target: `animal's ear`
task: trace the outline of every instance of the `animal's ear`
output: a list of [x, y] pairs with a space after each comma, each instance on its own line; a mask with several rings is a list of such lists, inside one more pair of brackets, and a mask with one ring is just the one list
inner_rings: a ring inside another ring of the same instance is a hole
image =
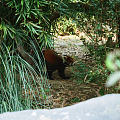
[[73, 65], [74, 61], [75, 60], [71, 57], [66, 55], [67, 56], [64, 56], [63, 62], [67, 65], [71, 65], [69, 66]]
[[73, 61], [73, 58], [67, 55], [64, 55], [64, 59], [68, 61]]
[[66, 63], [67, 60], [65, 55], [61, 58], [63, 59], [63, 63]]
[[69, 57], [66, 55], [64, 55], [63, 58], [63, 62], [66, 61], [68, 61]]

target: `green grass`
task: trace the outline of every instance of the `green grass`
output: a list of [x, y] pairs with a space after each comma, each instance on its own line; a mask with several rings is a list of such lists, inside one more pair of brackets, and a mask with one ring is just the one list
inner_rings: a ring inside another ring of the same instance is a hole
[[41, 61], [41, 64], [43, 68], [43, 70], [41, 71], [41, 67], [38, 67], [38, 68], [41, 73], [38, 74], [34, 68], [28, 63], [18, 55], [15, 55], [11, 54], [7, 47], [3, 45], [2, 51], [0, 53], [0, 94], [0, 113], [11, 111], [18, 111], [28, 109], [47, 108], [49, 108], [50, 107], [48, 102], [47, 101], [48, 95], [50, 95], [49, 89], [49, 85], [46, 76], [45, 70], [45, 66]]
[[105, 69], [102, 65], [96, 64], [95, 63], [91, 65], [90, 64], [92, 63], [90, 63], [79, 61], [75, 67], [72, 69], [75, 71], [73, 77], [74, 75], [74, 77], [79, 83], [83, 83], [83, 82], [87, 83], [91, 82], [95, 82], [95, 83], [100, 81], [101, 80], [105, 80], [107, 78], [109, 71]]
[[109, 49], [106, 51], [105, 46], [98, 46], [95, 50], [95, 48], [88, 45], [87, 47], [89, 47], [88, 49], [90, 52], [88, 58], [85, 60], [78, 60], [77, 64], [73, 67], [73, 77], [77, 82], [79, 84], [87, 84], [85, 85], [90, 84], [92, 87], [92, 84], [94, 84], [98, 86], [99, 87], [99, 91], [98, 89], [100, 95], [102, 95], [112, 93], [119, 93], [119, 86], [118, 84], [115, 86], [109, 88], [108, 89], [105, 85], [108, 78], [111, 72], [107, 68], [105, 64], [106, 53], [108, 53]]

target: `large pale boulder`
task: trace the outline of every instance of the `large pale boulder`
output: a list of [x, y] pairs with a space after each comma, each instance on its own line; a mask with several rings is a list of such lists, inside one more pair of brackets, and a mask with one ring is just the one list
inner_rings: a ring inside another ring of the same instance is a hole
[[104, 96], [95, 98], [82, 102], [79, 103], [74, 105], [62, 108], [58, 108], [49, 110], [43, 109], [45, 110], [27, 110], [16, 112], [9, 112], [1, 114], [0, 115], [0, 120], [120, 120], [120, 94], [109, 94]]

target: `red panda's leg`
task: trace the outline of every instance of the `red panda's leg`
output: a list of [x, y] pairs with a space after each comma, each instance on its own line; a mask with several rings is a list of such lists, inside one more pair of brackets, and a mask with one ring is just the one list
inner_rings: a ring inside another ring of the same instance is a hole
[[59, 76], [63, 78], [64, 79], [69, 79], [69, 77], [66, 77], [65, 74], [65, 66], [63, 65], [64, 66], [60, 66], [60, 68], [58, 70]]
[[52, 79], [53, 81], [52, 74], [54, 70], [54, 69], [53, 65], [50, 64], [46, 62], [47, 71], [48, 75], [48, 77], [51, 81]]
[[53, 80], [52, 73], [52, 71], [48, 71], [48, 78], [51, 80]]

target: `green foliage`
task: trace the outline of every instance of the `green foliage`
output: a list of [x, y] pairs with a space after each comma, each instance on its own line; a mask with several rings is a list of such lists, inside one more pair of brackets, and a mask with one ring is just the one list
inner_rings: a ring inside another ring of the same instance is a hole
[[[120, 10], [120, 1], [116, 0], [114, 1], [110, 1], [106, 0], [100, 1], [95, 0], [85, 1], [84, 2], [81, 0], [81, 2], [75, 3], [74, 14], [75, 12], [74, 16], [72, 16], [74, 20], [75, 18], [77, 25], [77, 26], [82, 32], [86, 33], [86, 34], [90, 40], [91, 41], [98, 45], [100, 41], [101, 42], [104, 43], [104, 41], [108, 39], [108, 37], [112, 36], [112, 40], [116, 41], [115, 40], [116, 34], [118, 34], [119, 30], [118, 25], [119, 27]], [[80, 6], [82, 7], [77, 7]]]
[[83, 63], [85, 62], [78, 62], [77, 65], [72, 69], [75, 71], [73, 77], [74, 75], [74, 77], [78, 82], [79, 83], [98, 83], [102, 82], [100, 80], [104, 81], [106, 80], [109, 73], [109, 71], [104, 68], [101, 64], [95, 64], [94, 61], [93, 59], [91, 63], [87, 62]]
[[76, 29], [76, 25], [75, 20], [69, 19], [71, 18], [68, 19], [66, 17], [60, 18], [58, 24], [57, 22], [58, 28], [57, 32], [60, 34], [68, 33], [69, 34], [75, 34]]
[[115, 51], [110, 53], [107, 55], [106, 64], [109, 69], [113, 71], [116, 71], [120, 69], [120, 51], [119, 50], [115, 50]]
[[[111, 85], [116, 83], [116, 79], [117, 81], [120, 77], [119, 78], [120, 74], [120, 71], [119, 74], [117, 70], [117, 74], [111, 74], [114, 75], [108, 78], [108, 75], [109, 76], [111, 72], [106, 68], [104, 64], [100, 64], [100, 63], [97, 59], [97, 61], [93, 59], [92, 58], [90, 62], [90, 58], [88, 61], [79, 61], [73, 68], [73, 77], [76, 81], [76, 82], [82, 86], [82, 85], [86, 85], [91, 86], [91, 88], [93, 91], [94, 89], [97, 94], [98, 95], [102, 95], [114, 93], [118, 93], [119, 91], [119, 86], [117, 85], [113, 87], [109, 88], [105, 88], [107, 87], [104, 85], [110, 86], [111, 86]], [[107, 77], [108, 79], [107, 84], [106, 83]], [[98, 88], [97, 90], [96, 92], [96, 88]], [[78, 100], [76, 99], [75, 99], [76, 101]], [[112, 81], [111, 79], [112, 77]]]
[[80, 99], [76, 97], [74, 98], [73, 99], [72, 97], [71, 102], [74, 103], [80, 102]]
[[[31, 0], [33, 1], [28, 0], [24, 1], [25, 0], [13, 0], [15, 1], [7, 0], [3, 0], [1, 1], [0, 2], [0, 57], [1, 77], [0, 81], [1, 85], [0, 98], [0, 113], [9, 111], [13, 111], [27, 109], [42, 108], [49, 107], [48, 103], [47, 102], [47, 95], [49, 95], [49, 86], [47, 80], [46, 69], [44, 60], [42, 60], [42, 56], [41, 51], [42, 47], [51, 47], [53, 46], [53, 42], [51, 32], [52, 21], [53, 22], [57, 19], [53, 17], [55, 12], [62, 13], [62, 6], [66, 7], [65, 6], [60, 0], [50, 1], [40, 0], [42, 1], [36, 0]], [[34, 54], [30, 54], [30, 50], [34, 50]], [[34, 44], [35, 39], [37, 41], [38, 45], [37, 47], [35, 43]], [[20, 56], [21, 53], [22, 59]], [[17, 53], [20, 52], [19, 54]]]
[[[1, 69], [0, 74], [0, 113], [6, 112], [9, 111], [16, 111], [21, 110], [34, 108], [32, 109], [49, 107], [49, 103], [45, 102], [47, 99], [47, 95], [49, 95], [49, 90], [48, 92], [49, 87], [47, 83], [47, 80], [45, 80], [46, 74], [44, 77], [45, 72], [44, 70], [44, 73], [39, 73], [40, 75], [40, 77], [33, 67], [18, 55], [14, 55], [13, 53], [10, 53], [10, 51], [3, 43], [0, 55], [0, 62], [1, 60], [0, 69]], [[41, 71], [40, 68], [37, 70]], [[42, 65], [44, 66], [43, 68], [46, 66]]]
[[[79, 1], [74, 3], [74, 7], [75, 14], [72, 16], [70, 16], [74, 18], [72, 19], [76, 19], [77, 26], [80, 30], [81, 31], [85, 33], [88, 38], [89, 39], [82, 37], [80, 38], [89, 51], [89, 57], [92, 57], [92, 59], [96, 64], [96, 66], [94, 67], [90, 67], [84, 66], [80, 64], [82, 67], [79, 66], [78, 70], [81, 71], [85, 71], [85, 74], [84, 72], [80, 73], [75, 73], [78, 78], [81, 78], [82, 82], [87, 76], [87, 81], [90, 82], [101, 80], [101, 82], [104, 82], [105, 79], [109, 74], [108, 70], [106, 73], [105, 67], [103, 67], [105, 59], [107, 53], [117, 47], [118, 47], [118, 43], [120, 40], [120, 36], [119, 38], [120, 32], [120, 22], [119, 24], [120, 18], [120, 1], [118, 0], [110, 0], [112, 1], [106, 0], [99, 1], [97, 0], [93, 0], [85, 1], [81, 0]], [[117, 66], [118, 69], [119, 64], [118, 55], [114, 65], [112, 62], [111, 64], [111, 60], [113, 60], [113, 54], [112, 57], [110, 55], [108, 59], [107, 57], [107, 61], [106, 63], [109, 68], [113, 68]], [[109, 77], [110, 80], [112, 84], [117, 81], [119, 80], [119, 71], [117, 71]], [[113, 77], [115, 81], [113, 83]], [[86, 72], [87, 69], [87, 74]], [[102, 73], [102, 77], [101, 75]]]
[[115, 84], [116, 84], [116, 82], [120, 80], [120, 51], [118, 50], [114, 50], [114, 51], [108, 54], [106, 60], [106, 65], [108, 68], [109, 69], [114, 72], [108, 77], [108, 82], [107, 80], [106, 86], [110, 87]]
[[[0, 25], [1, 39], [7, 39], [8, 37], [13, 40], [16, 36], [17, 35], [16, 31], [21, 31], [28, 36], [32, 38], [32, 40], [37, 39], [39, 39], [38, 40], [42, 46], [43, 47], [53, 47], [52, 37], [51, 28], [52, 26], [55, 27], [54, 24], [55, 24], [54, 22], [60, 15], [65, 13], [66, 9], [67, 6], [62, 2], [59, 0], [50, 1], [40, 0], [42, 1], [36, 0], [31, 0], [33, 1], [28, 0], [24, 1], [22, 0], [18, 1], [14, 0], [14, 1], [9, 0], [3, 1], [5, 0], [1, 1], [0, 2]], [[21, 35], [23, 35], [22, 33]], [[9, 41], [10, 43], [10, 40]]]

